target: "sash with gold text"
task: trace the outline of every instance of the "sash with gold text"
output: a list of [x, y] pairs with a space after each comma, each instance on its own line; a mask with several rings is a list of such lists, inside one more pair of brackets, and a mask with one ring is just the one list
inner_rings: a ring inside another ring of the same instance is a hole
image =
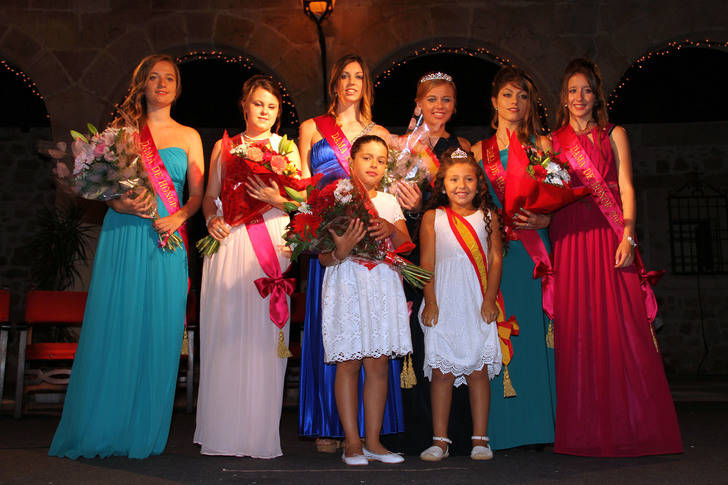
[[[561, 152], [567, 159], [572, 169], [583, 185], [588, 188], [593, 199], [609, 224], [615, 232], [619, 241], [621, 241], [624, 233], [624, 223], [622, 210], [610, 188], [581, 145], [571, 126], [567, 125], [553, 134], [554, 149]], [[643, 298], [649, 322], [653, 322], [656, 316], [658, 308], [652, 285], [661, 276], [660, 272], [647, 272], [638, 249], [635, 248], [635, 264], [640, 276], [640, 284], [643, 294]], [[596, 127], [592, 132], [593, 143], [600, 144], [599, 131]]]
[[[148, 125], [145, 125], [141, 132], [140, 139], [141, 153], [141, 157], [148, 174], [154, 190], [162, 201], [170, 216], [182, 208], [172, 180], [156, 147]], [[186, 223], [184, 223], [177, 229], [184, 242], [186, 249], [189, 249]], [[161, 244], [165, 244], [169, 236], [168, 234]]]
[[[543, 310], [549, 318], [553, 320], [553, 271], [550, 258], [543, 241], [536, 230], [508, 231], [513, 234], [512, 239], [521, 241], [524, 247], [534, 263], [533, 279], [541, 278]], [[505, 205], [505, 181], [506, 169], [502, 165], [495, 135], [489, 139], [482, 142], [483, 160], [484, 170], [503, 208]]]
[[328, 114], [313, 118], [318, 130], [331, 147], [340, 165], [346, 174], [350, 176], [349, 164], [348, 159], [350, 155], [351, 144], [346, 136], [336, 122], [336, 118]]

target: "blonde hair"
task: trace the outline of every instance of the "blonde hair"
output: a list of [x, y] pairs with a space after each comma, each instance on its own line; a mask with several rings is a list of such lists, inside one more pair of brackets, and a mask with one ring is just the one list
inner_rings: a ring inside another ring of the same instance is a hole
[[141, 129], [146, 120], [147, 110], [145, 95], [146, 84], [149, 79], [152, 70], [155, 65], [160, 62], [167, 62], [172, 65], [175, 75], [176, 85], [175, 102], [181, 93], [181, 82], [179, 69], [174, 59], [170, 56], [166, 54], [154, 54], [144, 58], [137, 66], [133, 73], [128, 94], [119, 106], [117, 110], [117, 115], [111, 124], [116, 127], [129, 126]]
[[368, 67], [361, 57], [355, 54], [349, 54], [337, 60], [332, 67], [328, 87], [328, 91], [330, 103], [326, 114], [336, 117], [336, 109], [338, 101], [337, 85], [346, 66], [352, 63], [358, 63], [362, 69], [363, 75], [362, 97], [359, 106], [359, 114], [367, 124], [372, 120], [372, 114], [371, 107], [373, 103], [373, 85]]

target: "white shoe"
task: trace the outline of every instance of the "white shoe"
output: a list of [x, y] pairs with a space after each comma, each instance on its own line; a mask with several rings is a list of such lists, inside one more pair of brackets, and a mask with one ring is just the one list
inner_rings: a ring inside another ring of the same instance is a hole
[[370, 451], [366, 448], [363, 448], [363, 452], [366, 459], [378, 461], [384, 463], [391, 464], [395, 464], [404, 462], [404, 458], [400, 455], [395, 453], [389, 452], [382, 454], [377, 454]]
[[[435, 462], [440, 460], [449, 456], [449, 446], [443, 451], [441, 447], [436, 445], [434, 445], [423, 451], [420, 455], [420, 458], [424, 461], [428, 461]], [[442, 441], [450, 445], [452, 441], [447, 438], [441, 437], [437, 437], [433, 436], [433, 441]]]
[[483, 440], [487, 442], [486, 446], [481, 445], [477, 445], [472, 447], [471, 454], [471, 459], [476, 460], [489, 460], [493, 458], [494, 454], [489, 445], [489, 438], [486, 436], [472, 436], [471, 439], [476, 440]]
[[[342, 454], [342, 461], [347, 465], [353, 466], [357, 466], [368, 465], [368, 458], [363, 455], [356, 455], [347, 457], [344, 450]], [[366, 449], [365, 452], [366, 454]]]

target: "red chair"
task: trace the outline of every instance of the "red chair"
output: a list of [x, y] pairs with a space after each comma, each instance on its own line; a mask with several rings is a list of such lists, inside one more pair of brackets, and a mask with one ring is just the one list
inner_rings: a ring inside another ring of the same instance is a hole
[[[37, 392], [54, 392], [65, 391], [71, 371], [68, 367], [47, 371], [37, 368], [26, 369], [26, 361], [46, 361], [73, 360], [77, 347], [77, 342], [42, 342], [34, 343], [32, 333], [34, 328], [59, 325], [81, 327], [87, 296], [87, 292], [55, 291], [43, 291], [33, 290], [26, 295], [26, 305], [24, 323], [19, 326], [20, 333], [15, 408], [14, 417], [21, 418], [23, 411], [23, 399], [26, 394]], [[32, 383], [26, 384], [26, 375], [34, 377]]]
[[6, 367], [8, 336], [10, 328], [9, 320], [10, 298], [10, 294], [8, 290], [0, 290], [0, 409], [1, 407], [3, 395]]

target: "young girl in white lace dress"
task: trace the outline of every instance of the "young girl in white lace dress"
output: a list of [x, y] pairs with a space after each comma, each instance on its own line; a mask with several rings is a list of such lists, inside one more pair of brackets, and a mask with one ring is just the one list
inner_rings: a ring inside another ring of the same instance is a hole
[[[386, 143], [379, 137], [370, 135], [361, 137], [352, 144], [350, 159], [351, 177], [363, 185], [379, 215], [367, 227], [358, 219], [352, 220], [341, 237], [332, 232], [336, 247], [334, 251], [320, 255], [319, 260], [326, 268], [322, 290], [322, 335], [326, 363], [336, 363], [335, 394], [337, 407], [345, 435], [343, 461], [349, 465], [366, 465], [370, 459], [394, 464], [404, 461], [401, 456], [388, 451], [379, 440], [388, 387], [388, 360], [394, 356], [406, 355], [412, 351], [407, 305], [400, 275], [387, 264], [381, 263], [370, 269], [349, 258], [352, 249], [367, 233], [380, 240], [389, 238], [394, 247], [411, 241], [400, 206], [393, 195], [376, 191], [386, 171], [388, 150]], [[363, 399], [366, 446], [362, 447], [357, 419], [358, 405], [358, 380], [362, 363], [365, 371]]]
[[499, 290], [502, 269], [503, 235], [497, 210], [490, 196], [483, 171], [471, 156], [460, 149], [450, 149], [444, 153], [434, 185], [433, 196], [423, 217], [420, 230], [421, 266], [434, 271], [434, 278], [424, 288], [424, 298], [419, 315], [424, 334], [425, 349], [424, 374], [430, 379], [433, 422], [433, 445], [421, 453], [421, 460], [436, 461], [448, 456], [448, 423], [453, 386], [468, 383], [473, 426], [471, 458], [481, 460], [490, 459], [493, 455], [486, 436], [490, 397], [490, 380], [500, 372], [502, 359], [496, 320], [503, 311]]

